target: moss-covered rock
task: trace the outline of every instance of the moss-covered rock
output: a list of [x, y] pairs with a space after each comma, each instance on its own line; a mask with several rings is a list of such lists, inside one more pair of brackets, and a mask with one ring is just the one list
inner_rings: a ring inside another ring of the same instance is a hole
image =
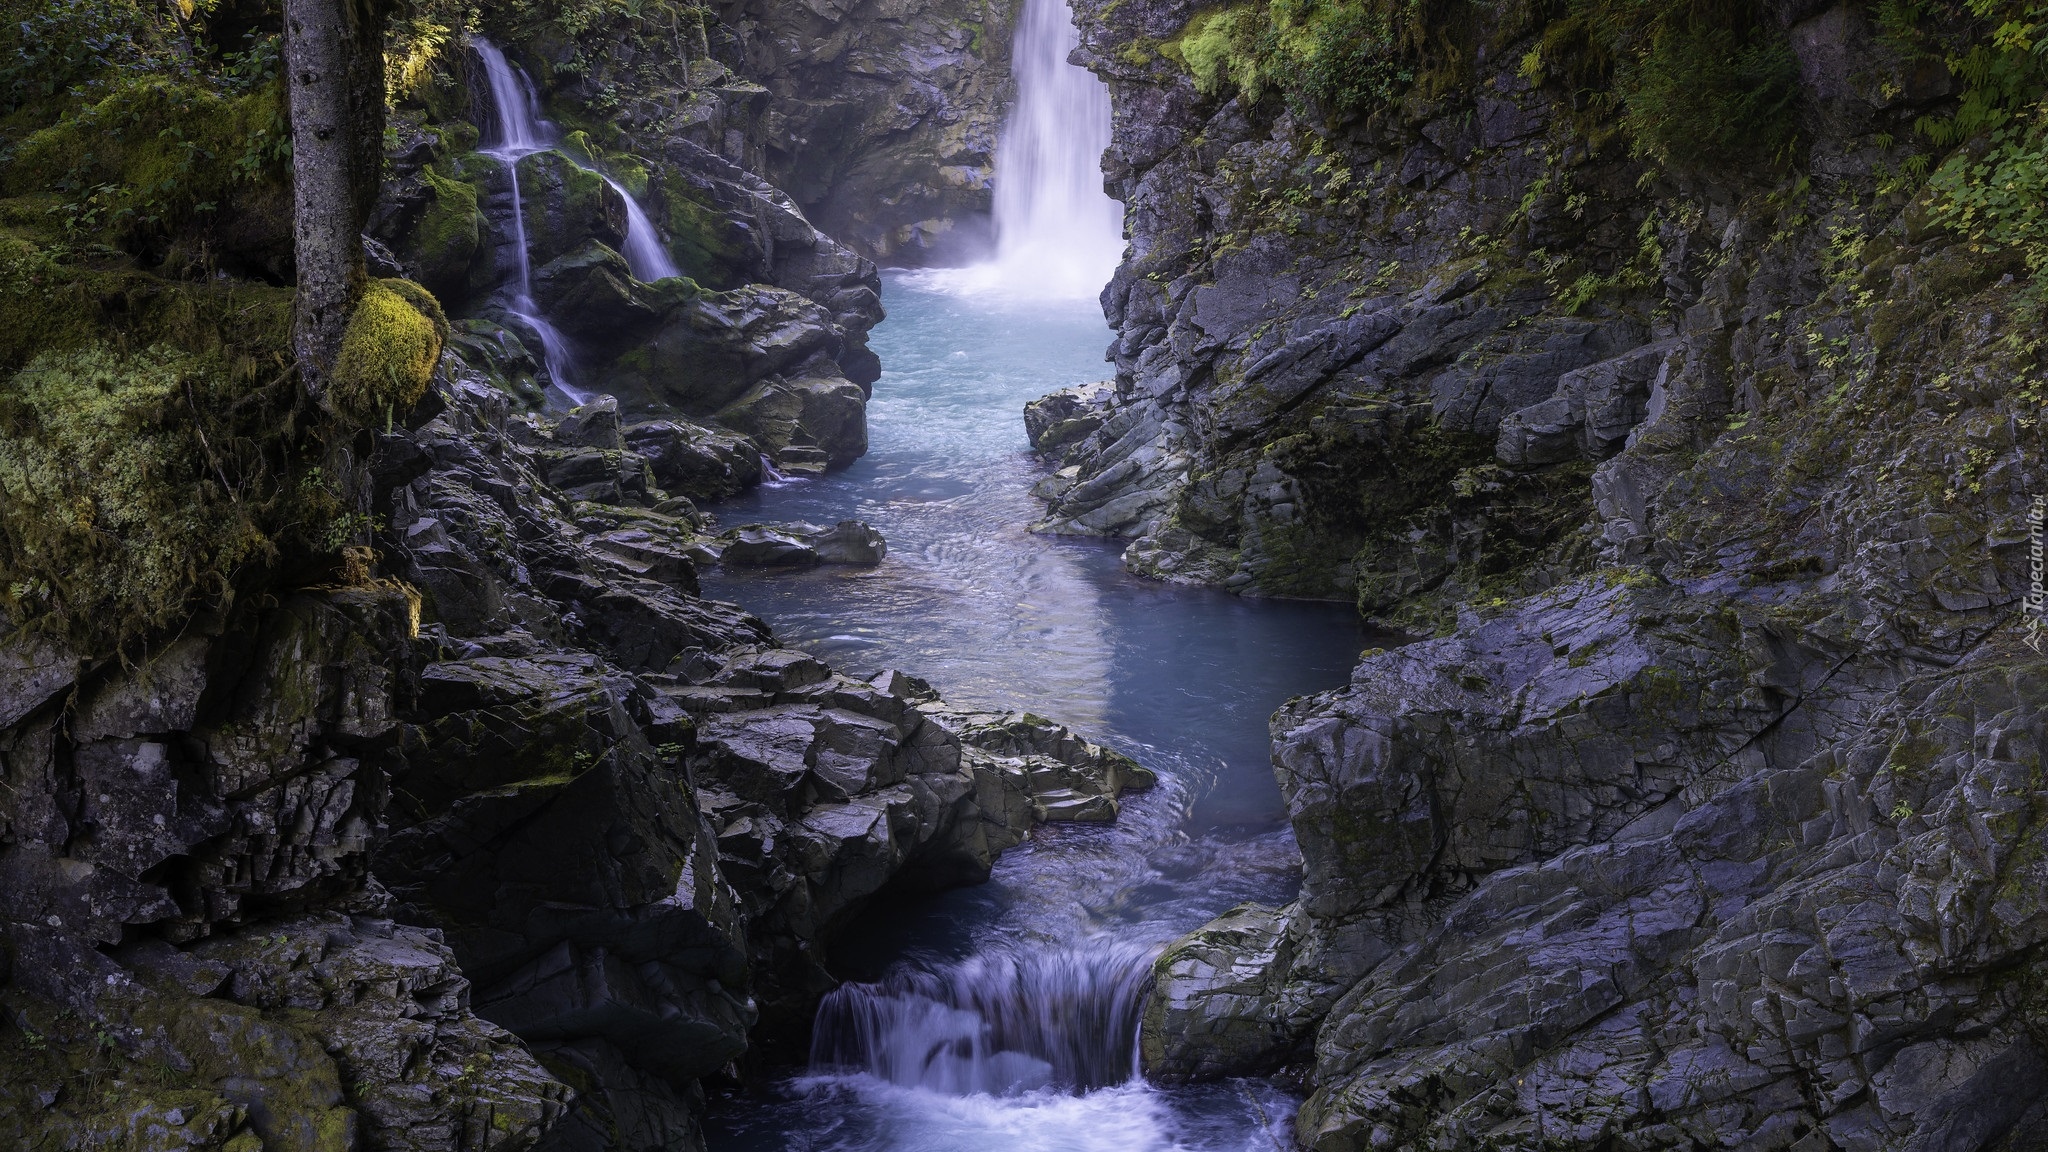
[[0, 403], [0, 596], [16, 619], [51, 619], [105, 646], [119, 638], [170, 626], [196, 596], [225, 594], [237, 569], [273, 555], [274, 546], [241, 494], [228, 487], [205, 434], [199, 411], [226, 403], [237, 392], [207, 362], [165, 345], [126, 354], [96, 346], [44, 354], [12, 377]]
[[364, 422], [410, 411], [425, 394], [449, 331], [448, 321], [431, 294], [409, 280], [385, 279], [367, 286], [350, 318], [333, 374], [331, 403], [338, 412]]
[[68, 230], [82, 237], [111, 236], [128, 249], [161, 255], [171, 237], [196, 226], [214, 227], [235, 240], [234, 247], [275, 272], [289, 265], [290, 221], [276, 203], [286, 192], [284, 165], [287, 141], [282, 86], [272, 85], [242, 94], [228, 94], [199, 81], [156, 76], [125, 83], [107, 96], [27, 138], [0, 174], [0, 184], [11, 196], [53, 190], [60, 194], [57, 214]]
[[420, 174], [432, 196], [403, 253], [424, 285], [444, 300], [459, 301], [467, 292], [473, 281], [472, 269], [480, 256], [488, 251], [489, 224], [479, 207], [479, 191], [471, 182], [439, 174], [429, 167]]

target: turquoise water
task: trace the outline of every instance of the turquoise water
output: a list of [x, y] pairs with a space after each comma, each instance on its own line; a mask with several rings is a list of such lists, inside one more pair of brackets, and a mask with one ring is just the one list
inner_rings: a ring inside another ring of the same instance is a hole
[[[1020, 415], [1025, 402], [1054, 389], [1104, 378], [1110, 333], [1093, 301], [1014, 300], [929, 274], [889, 274], [884, 291], [890, 318], [872, 336], [886, 369], [869, 408], [870, 453], [851, 468], [823, 478], [790, 482], [711, 509], [724, 522], [862, 519], [880, 529], [891, 547], [880, 568], [706, 576], [706, 594], [739, 602], [771, 622], [781, 637], [859, 675], [896, 667], [930, 679], [952, 703], [1030, 709], [1126, 751], [1161, 773], [1161, 787], [1129, 800], [1114, 827], [1051, 826], [1006, 856], [987, 885], [871, 909], [834, 951], [841, 978], [890, 982], [874, 993], [892, 1049], [926, 1074], [879, 1068], [791, 1069], [773, 1093], [721, 1104], [713, 1121], [714, 1150], [1242, 1149], [1283, 1147], [1292, 1101], [1260, 1081], [1165, 1091], [1129, 1077], [1129, 1011], [1076, 1011], [1085, 1000], [1141, 994], [1144, 972], [1160, 945], [1243, 900], [1289, 900], [1300, 868], [1268, 761], [1267, 716], [1286, 697], [1341, 686], [1365, 641], [1348, 606], [1262, 601], [1139, 580], [1122, 570], [1115, 543], [1034, 536], [1026, 530], [1043, 510], [1028, 492], [1045, 470], [1028, 452]], [[1123, 1064], [1083, 1082], [1060, 1082], [1027, 1042], [1003, 1051], [1014, 1022], [1037, 1013], [1044, 1028], [1112, 1028], [1119, 1034], [1085, 1038]], [[981, 1074], [963, 1079], [951, 1073], [971, 1048]]]

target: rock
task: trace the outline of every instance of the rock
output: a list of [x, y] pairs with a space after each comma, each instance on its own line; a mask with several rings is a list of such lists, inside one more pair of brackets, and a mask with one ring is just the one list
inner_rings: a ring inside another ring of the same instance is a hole
[[1165, 1084], [1260, 1073], [1281, 1066], [1305, 1053], [1308, 1020], [1290, 1020], [1282, 1001], [1293, 964], [1293, 950], [1288, 938], [1289, 917], [1283, 910], [1246, 903], [1169, 945], [1153, 964], [1154, 989], [1145, 1006], [1140, 1035], [1140, 1057], [1148, 1079]]
[[834, 526], [811, 537], [810, 542], [821, 562], [826, 563], [871, 566], [879, 565], [887, 555], [887, 545], [880, 532], [859, 520], [843, 520]]
[[572, 409], [558, 422], [553, 431], [554, 439], [561, 444], [616, 452], [625, 450], [616, 398], [606, 396]]
[[[865, 422], [865, 397], [858, 386], [826, 369], [826, 374], [774, 379], [762, 382], [715, 413], [717, 421], [742, 433], [764, 447], [782, 469], [802, 471], [812, 457], [826, 468], [844, 467], [865, 453], [867, 445]], [[813, 371], [825, 369], [813, 362]]]
[[901, 265], [967, 261], [987, 251], [995, 145], [1007, 90], [1011, 13], [947, 0], [917, 0], [846, 23], [803, 8], [750, 0], [726, 16], [759, 49], [751, 58], [771, 62], [757, 77], [774, 96], [784, 133], [768, 142], [763, 174], [793, 195], [824, 230], [871, 258]]
[[822, 563], [873, 566], [880, 564], [887, 553], [887, 544], [878, 531], [861, 521], [845, 520], [830, 528], [802, 523], [783, 525], [746, 525], [725, 531], [718, 539], [722, 562], [733, 567], [804, 567]]
[[736, 567], [807, 567], [821, 563], [821, 558], [804, 533], [781, 531], [764, 525], [751, 525], [729, 530], [721, 539], [721, 563]]
[[633, 451], [647, 461], [661, 490], [698, 500], [720, 500], [747, 490], [761, 482], [761, 448], [749, 438], [725, 429], [673, 419], [634, 423], [623, 428], [624, 441]]
[[1024, 410], [1025, 428], [1034, 450], [1049, 460], [1058, 460], [1064, 449], [1088, 436], [1102, 426], [1105, 411], [1114, 396], [1113, 382], [1102, 382], [1056, 392], [1027, 403]]

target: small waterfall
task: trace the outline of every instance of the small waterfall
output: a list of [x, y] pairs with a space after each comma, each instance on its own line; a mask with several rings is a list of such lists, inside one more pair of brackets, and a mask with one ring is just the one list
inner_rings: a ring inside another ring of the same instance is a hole
[[833, 991], [821, 1003], [814, 1031], [811, 1064], [814, 1073], [863, 1072], [893, 1084], [951, 1095], [1008, 1095], [1046, 1088], [1083, 1092], [1130, 1081], [1137, 1076], [1136, 1037], [1152, 950], [1123, 943], [1096, 942], [1083, 949], [982, 953], [935, 971], [904, 966], [880, 984], [849, 984]]
[[[527, 75], [517, 69], [498, 46], [478, 36], [471, 40], [483, 62], [483, 72], [492, 86], [492, 105], [498, 106], [498, 138], [484, 151], [512, 167], [512, 203], [518, 206], [518, 161], [553, 147], [560, 141], [555, 126], [541, 118], [541, 98]], [[564, 154], [571, 163], [596, 173], [627, 204], [627, 239], [622, 253], [635, 278], [650, 282], [682, 275], [645, 210], [621, 182]], [[526, 220], [518, 216], [518, 260], [522, 290], [528, 283], [526, 264]]]
[[1110, 278], [1122, 254], [1122, 206], [1104, 193], [1100, 159], [1110, 143], [1111, 109], [1107, 87], [1091, 73], [1067, 62], [1080, 41], [1067, 0], [1025, 0], [1013, 43], [1012, 70], [1017, 87], [1016, 103], [999, 144], [995, 174], [994, 217], [998, 247], [997, 265], [1012, 286], [1045, 295], [1095, 295]]
[[614, 179], [599, 173], [620, 196], [626, 205], [628, 227], [622, 254], [626, 259], [633, 275], [645, 283], [681, 275], [680, 270], [667, 251], [648, 217], [635, 198]]

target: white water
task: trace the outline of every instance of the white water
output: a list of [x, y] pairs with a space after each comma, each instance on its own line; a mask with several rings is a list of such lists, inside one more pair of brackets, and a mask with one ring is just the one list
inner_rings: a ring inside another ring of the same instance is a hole
[[628, 226], [622, 253], [635, 277], [646, 282], [678, 276], [681, 272], [670, 256], [649, 219], [635, 198], [618, 182], [600, 173], [601, 177], [620, 195], [626, 207]]
[[[566, 337], [546, 319], [531, 293], [530, 259], [517, 166], [522, 158], [555, 147], [559, 137], [553, 125], [541, 117], [537, 93], [529, 77], [513, 66], [497, 47], [478, 36], [471, 41], [484, 65], [496, 112], [496, 140], [482, 151], [505, 162], [511, 183], [513, 233], [518, 265], [516, 286], [507, 311], [526, 326], [542, 346], [542, 360], [550, 382], [578, 405], [591, 398], [574, 387], [574, 358]], [[609, 175], [589, 169], [564, 153], [565, 157], [603, 178], [625, 203], [628, 224], [622, 253], [634, 278], [646, 282], [681, 275], [648, 217], [635, 198]]]
[[1107, 87], [1091, 73], [1067, 61], [1080, 42], [1067, 0], [1025, 0], [1012, 45], [1012, 71], [1017, 87], [1016, 102], [998, 145], [994, 184], [995, 260], [977, 267], [929, 272], [928, 278], [954, 291], [998, 292], [1011, 297], [1093, 298], [1114, 273], [1123, 251], [1123, 207], [1104, 193], [1100, 159], [1110, 143], [1111, 109]]
[[1102, 372], [1100, 349], [1112, 336], [1094, 303], [942, 290], [927, 273], [889, 272], [883, 282], [889, 317], [871, 337], [885, 369], [869, 408], [870, 452], [848, 468], [739, 497], [714, 509], [724, 522], [865, 519], [890, 539], [889, 557], [876, 569], [823, 568], [770, 575], [704, 570], [707, 595], [739, 601], [771, 622], [780, 636], [859, 676], [894, 667], [930, 678], [954, 703], [1052, 715], [1137, 757], [1162, 775], [1158, 788], [1128, 797], [1114, 825], [1049, 825], [1003, 856], [988, 884], [863, 908], [826, 957], [845, 984], [820, 1004], [809, 1061], [748, 1096], [717, 1102], [708, 1131], [712, 1152], [1278, 1152], [1295, 1105], [1280, 1088], [1257, 1079], [1176, 1088], [1136, 1078], [1133, 1036], [1150, 958], [1168, 941], [1245, 900], [1284, 904], [1295, 892], [1299, 866], [1268, 757], [1267, 716], [1285, 697], [1342, 685], [1364, 641], [1347, 606], [1251, 601], [1140, 580], [1123, 571], [1115, 543], [1031, 535], [1025, 529], [1041, 508], [1028, 492], [1044, 471], [1028, 454], [1018, 413], [1026, 400]]
[[1131, 940], [1100, 940], [1092, 947], [985, 952], [935, 970], [901, 966], [879, 984], [846, 984], [828, 995], [821, 1004], [814, 1030], [811, 1064], [814, 1071], [863, 1071], [890, 1084], [954, 1096], [976, 1093], [1005, 1096], [1045, 1089], [1086, 1090], [1123, 1084], [1138, 1076], [1134, 1044], [1153, 949]]

